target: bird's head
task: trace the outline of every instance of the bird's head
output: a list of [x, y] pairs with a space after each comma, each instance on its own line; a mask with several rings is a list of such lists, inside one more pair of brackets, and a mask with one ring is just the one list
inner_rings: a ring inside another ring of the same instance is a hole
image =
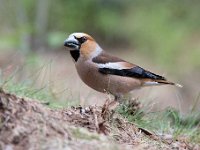
[[64, 46], [69, 48], [70, 50], [71, 51], [75, 51], [73, 50], [77, 51], [78, 50], [83, 57], [90, 58], [96, 57], [102, 50], [100, 47], [93, 38], [89, 35], [85, 33], [74, 33], [70, 34], [68, 38], [64, 41]]

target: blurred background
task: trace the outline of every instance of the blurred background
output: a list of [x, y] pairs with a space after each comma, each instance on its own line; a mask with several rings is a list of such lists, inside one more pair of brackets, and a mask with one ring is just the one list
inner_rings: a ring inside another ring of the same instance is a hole
[[[53, 103], [64, 105], [67, 103], [77, 102], [84, 105], [91, 104], [101, 105], [107, 97], [103, 94], [96, 92], [89, 88], [80, 81], [68, 52], [63, 46], [63, 42], [71, 32], [85, 32], [93, 36], [102, 47], [109, 52], [122, 58], [139, 65], [158, 74], [164, 75], [170, 80], [181, 84], [185, 87], [181, 89], [170, 86], [152, 87], [134, 91], [133, 97], [138, 98], [146, 104], [150, 101], [152, 108], [160, 110], [169, 106], [173, 106], [183, 112], [187, 112], [191, 109], [198, 108], [200, 102], [198, 102], [200, 90], [200, 1], [196, 0], [191, 1], [185, 0], [170, 0], [166, 1], [156, 0], [147, 1], [141, 0], [81, 0], [77, 1], [73, 0], [20, 0], [16, 1], [12, 0], [0, 0], [0, 79], [2, 87], [11, 91], [27, 96], [31, 94], [33, 98], [50, 100], [49, 94]], [[36, 93], [43, 90], [43, 96], [35, 97]], [[25, 87], [29, 89], [34, 88], [34, 92], [27, 90], [24, 92]]]

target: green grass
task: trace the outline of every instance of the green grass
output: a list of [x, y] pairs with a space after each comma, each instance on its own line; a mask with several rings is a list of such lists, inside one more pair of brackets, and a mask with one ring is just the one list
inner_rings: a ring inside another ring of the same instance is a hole
[[[70, 99], [60, 98], [59, 96], [55, 96], [60, 93], [54, 93], [51, 88], [47, 86], [47, 85], [40, 88], [33, 86], [32, 83], [27, 81], [28, 82], [18, 83], [16, 82], [11, 79], [11, 80], [6, 83], [4, 83], [2, 87], [2, 84], [0, 87], [13, 94], [15, 94], [22, 97], [27, 97], [33, 99], [38, 100], [47, 105], [51, 108], [64, 108], [76, 105], [78, 105], [79, 101], [79, 99]], [[66, 95], [70, 94], [63, 90], [66, 94]]]
[[173, 108], [166, 108], [165, 110], [156, 112], [147, 112], [146, 110], [148, 109], [147, 106], [141, 109], [137, 110], [134, 114], [130, 112], [129, 108], [127, 106], [121, 105], [118, 109], [117, 111], [129, 121], [134, 123], [139, 127], [147, 129], [159, 135], [163, 135], [168, 134], [173, 135], [173, 138], [176, 139], [182, 138], [184, 137], [189, 141], [193, 143], [200, 143], [200, 112], [192, 110], [186, 115], [181, 114], [180, 112]]
[[2, 70], [0, 70], [0, 88], [1, 88], [13, 94], [15, 94], [22, 97], [27, 97], [29, 98], [38, 100], [52, 108], [64, 108], [79, 104], [79, 97], [71, 97], [70, 92], [66, 89], [61, 90], [56, 92], [54, 91], [53, 82], [47, 75], [51, 70], [51, 61], [45, 63], [40, 60], [37, 55], [30, 55], [32, 56], [27, 56], [25, 63], [27, 65], [23, 65], [18, 67], [8, 75], [5, 75], [6, 69]]

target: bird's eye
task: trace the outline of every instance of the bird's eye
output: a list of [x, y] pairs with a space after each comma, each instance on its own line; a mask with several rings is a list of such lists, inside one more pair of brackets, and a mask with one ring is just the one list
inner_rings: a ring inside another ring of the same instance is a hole
[[84, 36], [76, 39], [81, 43], [81, 44], [85, 42], [86, 40], [87, 42], [87, 38]]

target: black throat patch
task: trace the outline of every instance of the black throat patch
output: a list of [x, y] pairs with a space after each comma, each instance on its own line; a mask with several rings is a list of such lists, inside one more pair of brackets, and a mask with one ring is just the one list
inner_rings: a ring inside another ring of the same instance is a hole
[[71, 50], [70, 53], [71, 55], [75, 61], [76, 63], [77, 61], [80, 56], [80, 51], [78, 50]]

